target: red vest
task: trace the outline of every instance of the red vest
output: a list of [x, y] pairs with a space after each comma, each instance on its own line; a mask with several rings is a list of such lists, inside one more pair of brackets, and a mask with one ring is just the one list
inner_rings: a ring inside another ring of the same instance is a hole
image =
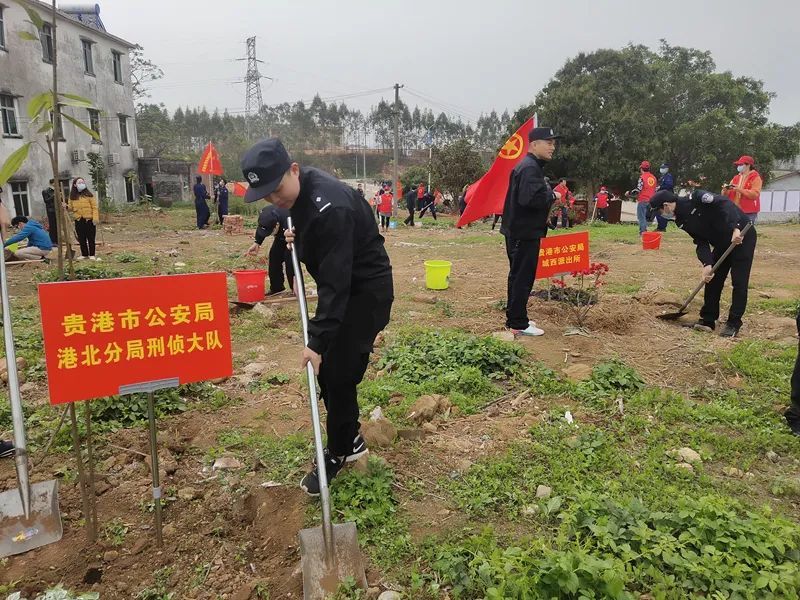
[[608, 193], [600, 191], [597, 195], [597, 208], [599, 209], [608, 208]]
[[[760, 194], [754, 199], [747, 198], [734, 190], [728, 190], [725, 194], [747, 214], [752, 214], [760, 212]], [[756, 170], [751, 170], [747, 175], [742, 188], [751, 190], [756, 179], [761, 177]], [[731, 181], [731, 185], [738, 186], [743, 174], [737, 173]]]
[[655, 176], [649, 172], [643, 172], [640, 177], [643, 185], [638, 197], [638, 202], [649, 202], [649, 201], [655, 193], [657, 188], [657, 180]]
[[392, 194], [388, 193], [385, 193], [380, 196], [380, 200], [379, 211], [382, 214], [392, 214]]

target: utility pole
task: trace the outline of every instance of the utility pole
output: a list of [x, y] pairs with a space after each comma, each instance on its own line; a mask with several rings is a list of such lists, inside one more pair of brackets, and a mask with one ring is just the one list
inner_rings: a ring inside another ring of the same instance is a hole
[[398, 173], [399, 155], [399, 118], [400, 114], [399, 101], [399, 90], [405, 85], [394, 84], [395, 94], [395, 100], [393, 113], [394, 119], [394, 131], [393, 174], [393, 184], [395, 197], [397, 196], [399, 189], [399, 177]]
[[236, 59], [242, 61], [247, 60], [247, 70], [244, 82], [246, 86], [245, 120], [248, 139], [251, 137], [250, 121], [253, 113], [259, 114], [263, 104], [260, 80], [264, 78], [272, 80], [272, 78], [263, 76], [259, 73], [258, 64], [264, 62], [256, 58], [256, 37], [253, 36], [246, 39], [247, 49], [247, 54], [246, 58]]
[[365, 187], [367, 182], [366, 180], [367, 166], [366, 156], [367, 140], [367, 127], [365, 122], [364, 129], [364, 135], [363, 158], [363, 173]]

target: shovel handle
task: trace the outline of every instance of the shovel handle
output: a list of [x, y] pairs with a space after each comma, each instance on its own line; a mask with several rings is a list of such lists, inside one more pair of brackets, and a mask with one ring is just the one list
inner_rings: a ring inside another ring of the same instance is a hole
[[[320, 424], [316, 380], [313, 365], [309, 361], [306, 365], [306, 373], [308, 381], [313, 431], [322, 509], [323, 523], [322, 529], [325, 548], [325, 559], [328, 567], [332, 567], [335, 560], [333, 533], [329, 492]], [[291, 246], [291, 255], [300, 309], [300, 314], [303, 330], [304, 346], [308, 345], [309, 341], [307, 305], [306, 301], [303, 276], [296, 250], [296, 241]], [[293, 230], [292, 218], [288, 217], [287, 221], [288, 229]]]
[[[716, 272], [721, 265], [728, 257], [732, 253], [736, 246], [736, 245], [733, 241], [712, 267], [712, 274]], [[701, 281], [680, 308], [678, 312], [683, 313], [698, 293], [706, 285], [706, 281]], [[751, 229], [753, 224], [752, 222], [748, 222], [741, 231], [741, 235], [743, 236]]]

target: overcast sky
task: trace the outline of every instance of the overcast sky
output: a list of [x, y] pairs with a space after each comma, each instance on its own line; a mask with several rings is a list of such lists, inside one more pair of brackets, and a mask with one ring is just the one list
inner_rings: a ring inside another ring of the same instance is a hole
[[[264, 103], [313, 99], [315, 92], [328, 99], [392, 86], [396, 81], [407, 86], [401, 93], [404, 100], [474, 122], [483, 111], [513, 109], [531, 100], [568, 58], [580, 52], [641, 42], [655, 48], [662, 37], [672, 44], [710, 50], [719, 69], [764, 80], [766, 89], [777, 94], [770, 113], [773, 120], [786, 125], [800, 120], [800, 0], [665, 0], [661, 3], [618, 0], [283, 0], [101, 0], [101, 17], [109, 32], [144, 46], [146, 55], [164, 69], [164, 78], [152, 85], [151, 101], [164, 103], [169, 109], [187, 105], [243, 111], [245, 104], [244, 71], [245, 39], [255, 34], [261, 73], [274, 79], [261, 81]], [[391, 90], [343, 99], [349, 106], [369, 110], [382, 96], [392, 98]]]

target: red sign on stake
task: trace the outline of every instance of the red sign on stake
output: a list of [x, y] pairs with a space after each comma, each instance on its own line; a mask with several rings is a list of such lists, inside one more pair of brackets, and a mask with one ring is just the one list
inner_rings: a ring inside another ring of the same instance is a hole
[[85, 400], [118, 394], [120, 386], [175, 378], [182, 384], [229, 376], [233, 373], [226, 276], [223, 272], [179, 275], [49, 283], [39, 285], [39, 293], [50, 402], [56, 404]]
[[590, 268], [589, 251], [589, 232], [584, 232], [574, 233], [547, 237], [542, 239], [539, 252], [539, 259], [536, 274], [536, 279], [548, 278], [559, 274], [580, 271]]

